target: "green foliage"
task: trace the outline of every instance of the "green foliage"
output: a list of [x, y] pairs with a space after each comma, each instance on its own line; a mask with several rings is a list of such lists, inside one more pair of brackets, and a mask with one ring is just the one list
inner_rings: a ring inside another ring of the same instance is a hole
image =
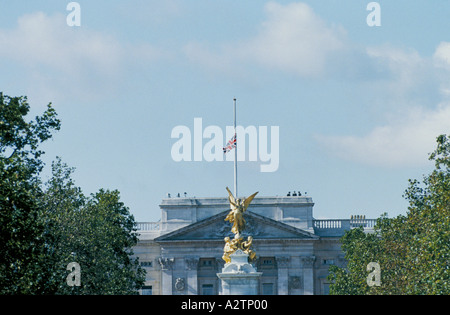
[[[55, 238], [53, 244], [55, 253], [54, 257], [58, 258], [55, 262], [55, 274], [59, 284], [56, 293], [61, 294], [126, 294], [135, 293], [142, 287], [145, 276], [144, 271], [139, 265], [138, 260], [130, 258], [133, 253], [131, 249], [138, 241], [134, 219], [129, 210], [120, 200], [119, 191], [102, 190], [88, 197], [83, 195], [80, 188], [76, 187], [69, 175], [74, 171], [58, 160], [52, 164], [53, 177], [47, 184], [45, 204], [47, 209], [47, 219], [51, 233]], [[68, 273], [65, 268], [71, 261], [80, 264], [82, 274], [80, 287], [70, 287], [66, 284], [65, 280]]]
[[[101, 190], [87, 198], [71, 179], [72, 169], [63, 164], [59, 158], [52, 165], [52, 177], [44, 186], [39, 176], [43, 166], [40, 156], [45, 152], [39, 150], [39, 145], [52, 137], [52, 132], [61, 128], [55, 110], [49, 104], [45, 112], [31, 121], [25, 121], [30, 108], [25, 97], [9, 97], [0, 94], [0, 294], [132, 294], [142, 287], [146, 272], [139, 266], [137, 259], [132, 259], [132, 248], [137, 242], [134, 217], [120, 200], [119, 191]], [[65, 267], [72, 262], [77, 262], [81, 268], [81, 286], [69, 287], [65, 281], [69, 273]]]
[[[342, 238], [342, 248], [345, 253], [348, 263], [346, 268], [331, 267], [328, 279], [332, 282], [330, 286], [330, 294], [425, 294], [429, 295], [442, 294], [450, 294], [450, 141], [444, 134], [437, 138], [437, 148], [430, 156], [430, 160], [435, 161], [435, 170], [423, 179], [423, 186], [416, 180], [411, 180], [404, 196], [409, 202], [407, 215], [389, 219], [385, 215], [378, 219], [374, 234], [366, 234], [360, 229], [355, 229], [347, 232]], [[369, 287], [366, 282], [368, 274], [366, 267], [369, 262], [379, 262], [381, 269], [381, 286], [375, 286]]]
[[45, 239], [44, 226], [40, 220], [42, 209], [40, 199], [42, 192], [38, 175], [43, 166], [38, 157], [44, 152], [37, 150], [39, 144], [51, 137], [51, 131], [59, 129], [60, 123], [53, 108], [49, 105], [43, 115], [27, 123], [25, 117], [29, 111], [29, 105], [25, 97], [17, 97], [11, 98], [0, 93], [0, 245], [0, 293], [21, 293], [26, 294], [43, 292], [46, 280], [45, 273], [45, 258], [48, 252], [45, 246]]

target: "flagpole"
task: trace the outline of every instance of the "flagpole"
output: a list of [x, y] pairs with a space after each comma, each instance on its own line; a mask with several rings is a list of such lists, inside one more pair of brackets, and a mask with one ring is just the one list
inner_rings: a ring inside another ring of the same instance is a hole
[[234, 165], [234, 194], [235, 198], [238, 198], [237, 192], [238, 194], [237, 185], [237, 144], [236, 125], [236, 98], [234, 98], [234, 126], [235, 138], [236, 144], [234, 152], [235, 152]]

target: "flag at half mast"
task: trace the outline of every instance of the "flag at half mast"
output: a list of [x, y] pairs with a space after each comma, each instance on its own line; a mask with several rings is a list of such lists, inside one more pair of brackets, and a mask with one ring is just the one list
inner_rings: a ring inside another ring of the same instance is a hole
[[230, 139], [227, 144], [223, 149], [224, 154], [228, 153], [230, 151], [234, 148], [236, 148], [237, 143], [236, 134]]

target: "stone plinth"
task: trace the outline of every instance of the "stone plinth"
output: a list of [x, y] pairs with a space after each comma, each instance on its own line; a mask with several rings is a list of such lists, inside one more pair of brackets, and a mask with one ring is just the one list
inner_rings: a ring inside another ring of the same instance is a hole
[[249, 255], [238, 249], [236, 252], [230, 255], [231, 262], [226, 264], [222, 270], [222, 273], [218, 273], [217, 275], [221, 281], [222, 287], [222, 295], [259, 295], [259, 280], [263, 272], [257, 272], [255, 268], [250, 264], [248, 262], [248, 256]]

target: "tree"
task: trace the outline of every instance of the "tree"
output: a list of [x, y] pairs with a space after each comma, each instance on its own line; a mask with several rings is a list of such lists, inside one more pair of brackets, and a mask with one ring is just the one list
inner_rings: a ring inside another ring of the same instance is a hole
[[[25, 118], [29, 111], [29, 105], [26, 97], [9, 97], [0, 93], [0, 294], [134, 294], [144, 284], [145, 272], [140, 266], [137, 259], [131, 259], [132, 248], [137, 242], [137, 237], [134, 219], [129, 210], [120, 200], [119, 191], [101, 190], [87, 198], [80, 188], [76, 186], [71, 177], [74, 170], [63, 163], [59, 158], [52, 165], [52, 177], [45, 185], [41, 182], [40, 174], [44, 165], [40, 157], [44, 152], [38, 149], [41, 143], [51, 138], [53, 131], [60, 129], [60, 122], [55, 111], [50, 104], [42, 115], [28, 122]], [[80, 286], [68, 286], [66, 279], [69, 273], [66, 268], [70, 262], [77, 262], [82, 270], [82, 282]]]
[[132, 247], [136, 245], [138, 240], [133, 216], [129, 214], [128, 208], [120, 200], [119, 191], [101, 190], [90, 197], [82, 211], [78, 213], [79, 218], [78, 225], [80, 236], [77, 242], [78, 247], [75, 251], [75, 258], [79, 259], [84, 275], [84, 292], [90, 294], [125, 294], [136, 293], [144, 284], [145, 272], [139, 264], [138, 259], [131, 259]]
[[[120, 192], [100, 189], [100, 191], [88, 197], [84, 196], [80, 188], [76, 186], [71, 178], [74, 168], [68, 168], [59, 158], [52, 165], [53, 176], [46, 185], [45, 200], [48, 227], [52, 230], [50, 234], [54, 237], [52, 245], [54, 252], [54, 270], [55, 281], [58, 285], [55, 293], [62, 294], [133, 294], [144, 285], [145, 271], [139, 264], [138, 259], [132, 259], [132, 247], [137, 244], [138, 238], [136, 231], [134, 217], [130, 215], [129, 210], [120, 200]], [[81, 269], [81, 287], [71, 287], [66, 284], [66, 266], [73, 261], [79, 264]]]
[[423, 179], [423, 188], [417, 180], [410, 181], [410, 186], [406, 191], [405, 195], [409, 202], [409, 224], [414, 228], [413, 241], [409, 249], [410, 260], [412, 267], [410, 282], [407, 287], [408, 292], [428, 294], [450, 294], [450, 140], [446, 135], [442, 135], [437, 138], [437, 149], [429, 156], [435, 163], [435, 168], [430, 175]]
[[26, 97], [9, 97], [0, 92], [0, 245], [0, 293], [20, 293], [27, 294], [44, 291], [46, 279], [45, 260], [48, 251], [45, 245], [45, 227], [40, 220], [42, 209], [39, 198], [42, 194], [42, 190], [40, 186], [39, 172], [42, 170], [43, 164], [39, 157], [44, 153], [37, 148], [39, 144], [51, 138], [52, 131], [60, 129], [60, 123], [54, 110], [49, 103], [45, 112], [28, 123], [25, 118], [30, 108]]
[[[409, 180], [409, 186], [405, 192], [404, 197], [410, 202], [406, 216], [400, 216], [390, 219], [384, 215], [378, 219], [374, 234], [366, 234], [360, 229], [349, 230], [342, 238], [342, 248], [345, 253], [348, 263], [346, 268], [330, 267], [330, 273], [328, 278], [332, 283], [330, 287], [330, 294], [450, 294], [450, 140], [444, 135], [437, 137], [437, 148], [430, 156], [430, 160], [435, 161], [435, 168], [430, 175], [424, 177], [423, 184], [416, 180]], [[366, 281], [368, 274], [366, 267], [371, 262], [378, 262], [381, 268], [381, 286], [369, 286]]]

